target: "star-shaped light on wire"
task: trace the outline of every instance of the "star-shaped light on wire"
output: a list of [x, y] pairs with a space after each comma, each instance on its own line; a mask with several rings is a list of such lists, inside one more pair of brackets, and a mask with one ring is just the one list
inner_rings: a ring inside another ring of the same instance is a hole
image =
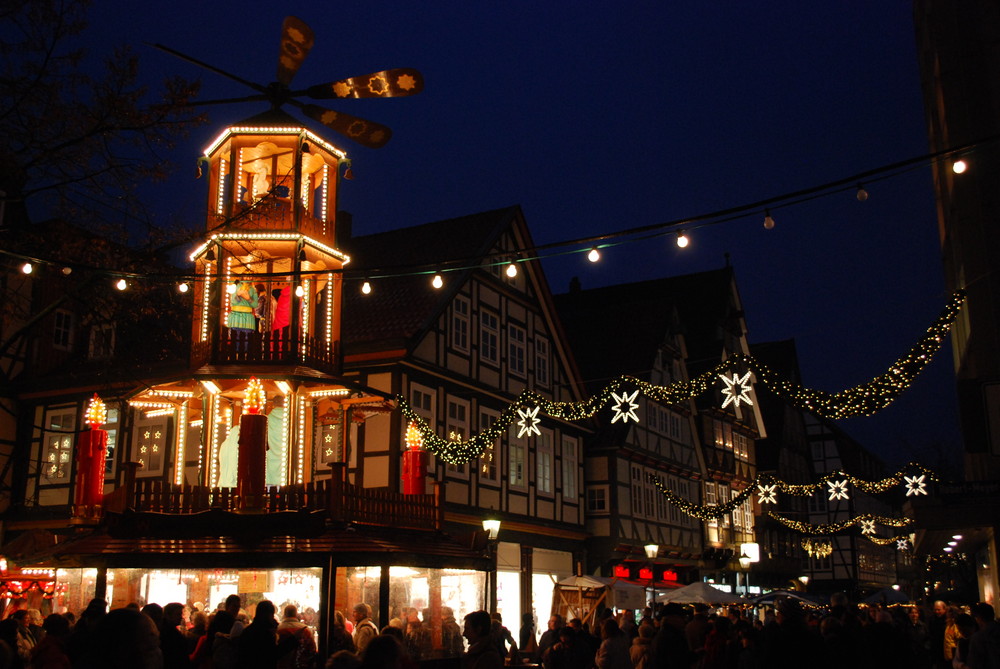
[[724, 374], [718, 375], [726, 386], [722, 391], [725, 398], [721, 408], [726, 408], [730, 403], [739, 408], [741, 402], [751, 406], [754, 405], [749, 395], [752, 389], [749, 379], [751, 372], [747, 371], [741, 378], [737, 373], [733, 372], [731, 378]]
[[847, 491], [848, 482], [846, 478], [838, 481], [827, 481], [827, 485], [829, 486], [829, 500], [833, 501], [840, 499], [849, 499], [848, 489]]
[[526, 435], [530, 436], [534, 434], [540, 435], [540, 430], [538, 426], [540, 421], [537, 415], [540, 407], [536, 406], [530, 409], [518, 408], [519, 419], [517, 424], [519, 425], [518, 438]]
[[903, 476], [906, 483], [906, 496], [912, 496], [927, 495], [925, 476], [923, 473], [918, 476], [911, 477], [909, 476]]
[[772, 484], [768, 485], [758, 484], [758, 502], [761, 504], [776, 504], [776, 484]]
[[896, 542], [897, 551], [907, 550], [909, 546], [909, 542], [904, 538], [899, 538]]
[[612, 396], [616, 402], [613, 408], [614, 415], [612, 419], [612, 424], [620, 420], [624, 423], [632, 420], [638, 423], [639, 419], [636, 413], [639, 405], [635, 401], [639, 391], [636, 389], [633, 393], [629, 394], [623, 392], [620, 396], [616, 393], [612, 392]]
[[875, 520], [871, 519], [860, 520], [861, 531], [863, 535], [875, 535]]

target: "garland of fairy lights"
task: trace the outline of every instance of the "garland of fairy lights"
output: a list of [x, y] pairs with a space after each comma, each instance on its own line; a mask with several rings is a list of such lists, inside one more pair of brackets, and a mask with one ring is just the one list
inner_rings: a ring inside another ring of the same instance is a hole
[[[872, 415], [887, 407], [908, 388], [941, 347], [965, 300], [965, 292], [960, 290], [954, 293], [946, 308], [906, 355], [896, 360], [887, 371], [864, 384], [835, 393], [809, 389], [782, 379], [765, 365], [750, 355], [738, 353], [693, 379], [677, 381], [668, 386], [660, 386], [629, 376], [622, 376], [610, 383], [597, 394], [578, 402], [558, 402], [550, 400], [531, 390], [524, 390], [489, 428], [466, 440], [448, 440], [438, 436], [421, 416], [415, 413], [403, 396], [397, 396], [397, 404], [406, 420], [415, 423], [424, 438], [425, 449], [451, 464], [463, 464], [478, 457], [516, 423], [518, 427], [518, 438], [540, 434], [540, 414], [569, 421], [580, 421], [591, 417], [604, 407], [610, 405], [613, 412], [612, 422], [639, 422], [636, 411], [638, 394], [664, 404], [675, 404], [707, 392], [717, 377], [722, 380], [726, 405], [750, 404], [750, 372], [773, 393], [790, 404], [824, 418], [835, 419]], [[737, 372], [724, 373], [735, 367], [749, 370], [741, 376]]]
[[[905, 486], [907, 497], [927, 494], [927, 483], [939, 480], [933, 471], [912, 461], [894, 474], [879, 481], [866, 481], [839, 471], [831, 472], [823, 476], [815, 483], [802, 484], [788, 483], [769, 474], [758, 472], [752, 483], [723, 504], [697, 504], [681, 497], [665, 486], [659, 477], [650, 474], [649, 479], [660, 493], [672, 504], [688, 515], [703, 521], [716, 520], [732, 512], [757, 493], [760, 505], [777, 504], [779, 492], [798, 497], [810, 497], [826, 485], [831, 501], [848, 498], [847, 483], [869, 494], [880, 494], [898, 485]], [[862, 513], [847, 525], [861, 524], [863, 519], [872, 519], [884, 524], [899, 528], [898, 519]], [[784, 523], [786, 519], [772, 515], [775, 519]], [[829, 534], [832, 532], [817, 532], [817, 534]], [[790, 520], [786, 524], [799, 522]]]

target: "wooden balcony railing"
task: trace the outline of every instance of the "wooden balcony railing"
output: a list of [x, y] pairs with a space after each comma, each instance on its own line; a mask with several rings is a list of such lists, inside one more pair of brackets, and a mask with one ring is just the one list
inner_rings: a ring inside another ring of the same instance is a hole
[[231, 218], [214, 214], [210, 225], [212, 230], [218, 229], [224, 226], [229, 229], [243, 229], [257, 231], [265, 230], [287, 232], [299, 232], [316, 240], [332, 246], [334, 242], [334, 233], [335, 225], [333, 221], [327, 221], [311, 216], [309, 212], [302, 212], [296, 226], [290, 200], [276, 198], [263, 200], [253, 205], [238, 205]]
[[324, 339], [307, 334], [292, 338], [287, 327], [262, 333], [248, 332], [237, 335], [228, 332], [207, 342], [197, 342], [192, 345], [192, 366], [197, 367], [207, 364], [235, 364], [304, 365], [335, 375], [340, 373], [339, 346]]
[[[435, 484], [434, 494], [408, 495], [385, 489], [370, 489], [346, 483], [343, 466], [334, 468], [332, 478], [297, 484], [266, 488], [262, 511], [268, 513], [291, 511], [326, 511], [334, 521], [378, 526], [423, 529], [441, 529], [443, 525], [443, 511], [440, 484]], [[157, 479], [139, 479], [126, 475], [125, 485], [105, 497], [104, 510], [119, 512], [126, 511], [182, 515], [214, 510], [234, 512], [240, 507], [236, 488], [180, 485]]]

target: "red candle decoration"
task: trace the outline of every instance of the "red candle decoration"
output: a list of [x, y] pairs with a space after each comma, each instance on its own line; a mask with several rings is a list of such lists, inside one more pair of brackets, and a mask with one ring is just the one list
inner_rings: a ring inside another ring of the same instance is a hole
[[254, 512], [263, 510], [266, 475], [267, 425], [267, 416], [261, 412], [266, 404], [266, 395], [261, 384], [256, 378], [252, 378], [247, 388], [243, 408], [244, 412], [240, 419], [240, 433], [238, 443], [237, 484], [238, 507], [240, 511]]
[[427, 469], [427, 452], [421, 449], [423, 441], [422, 435], [416, 424], [412, 422], [408, 425], [405, 438], [407, 449], [403, 455], [402, 477], [404, 494], [410, 494], [421, 495], [425, 494], [425, 484]]
[[78, 517], [95, 517], [99, 515], [102, 504], [105, 471], [106, 452], [108, 433], [100, 427], [107, 421], [107, 409], [96, 393], [91, 400], [85, 415], [85, 421], [89, 429], [81, 432], [78, 436], [76, 446], [77, 475], [75, 495], [74, 515]]

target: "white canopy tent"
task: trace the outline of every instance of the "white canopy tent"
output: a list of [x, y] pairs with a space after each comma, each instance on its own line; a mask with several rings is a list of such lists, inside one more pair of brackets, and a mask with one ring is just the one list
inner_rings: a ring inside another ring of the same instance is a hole
[[721, 604], [743, 604], [749, 602], [745, 598], [725, 592], [705, 582], [696, 582], [657, 597], [655, 601], [667, 603], [672, 602], [685, 604], [690, 603]]

